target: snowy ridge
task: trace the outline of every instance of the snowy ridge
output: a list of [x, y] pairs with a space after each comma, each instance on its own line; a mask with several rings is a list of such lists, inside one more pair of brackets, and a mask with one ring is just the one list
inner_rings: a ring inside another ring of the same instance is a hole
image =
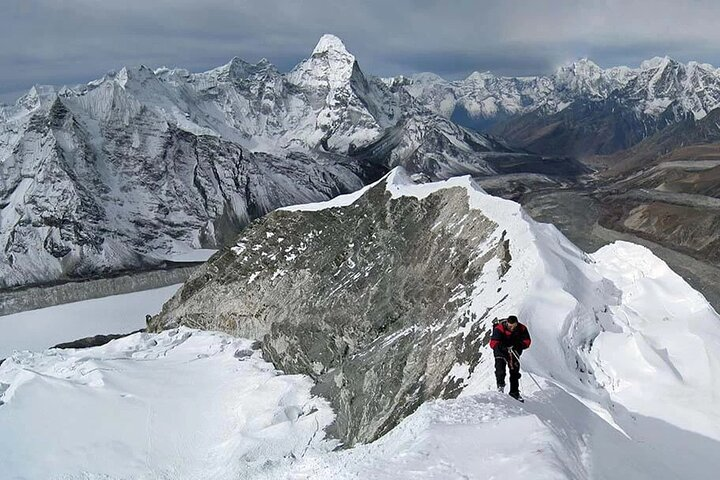
[[[584, 397], [593, 397], [585, 382], [592, 380], [593, 387], [601, 387], [597, 402], [602, 402], [603, 388], [611, 395], [621, 395], [639, 408], [645, 405], [643, 391], [631, 379], [634, 371], [661, 371], [668, 376], [665, 387], [676, 389], [671, 395], [688, 400], [686, 407], [697, 410], [688, 399], [703, 398], [699, 405], [708, 405], [707, 415], [715, 420], [706, 424], [713, 437], [720, 440], [720, 416], [712, 410], [710, 399], [719, 394], [719, 385], [707, 381], [720, 360], [720, 317], [700, 293], [693, 289], [647, 248], [626, 242], [616, 242], [588, 255], [577, 248], [552, 225], [536, 223], [516, 202], [489, 195], [469, 177], [456, 177], [443, 182], [416, 184], [403, 169], [397, 168], [384, 179], [353, 194], [341, 195], [330, 201], [284, 208], [288, 211], [313, 211], [350, 206], [368, 190], [384, 180], [392, 197], [409, 196], [421, 199], [445, 188], [461, 188], [467, 190], [469, 203], [499, 225], [498, 230], [507, 232], [514, 261], [503, 283], [513, 288], [509, 295], [506, 289], [494, 296], [498, 299], [506, 295], [512, 300], [495, 313], [499, 318], [515, 313], [526, 321], [537, 340], [527, 356], [528, 365], [572, 388], [578, 388]], [[481, 283], [472, 309], [481, 313], [485, 305], [494, 303], [490, 286]], [[584, 366], [586, 378], [577, 378], [576, 366]], [[684, 416], [697, 428], [702, 426], [682, 413], [674, 420], [679, 421]], [[627, 361], [638, 365], [621, 374]], [[571, 377], [560, 378], [560, 372], [572, 370]], [[639, 356], [632, 359], [620, 355], [620, 351]], [[692, 355], [696, 351], [707, 352], [699, 357]]]
[[[475, 293], [466, 308], [479, 316], [487, 313], [501, 318], [515, 313], [529, 326], [534, 338], [533, 348], [523, 357], [525, 367], [581, 399], [595, 412], [614, 425], [621, 425], [628, 418], [613, 408], [614, 401], [637, 413], [661, 419], [676, 426], [720, 440], [720, 415], [714, 408], [712, 399], [720, 395], [720, 385], [713, 381], [720, 363], [720, 317], [703, 297], [646, 248], [625, 242], [616, 242], [591, 255], [585, 254], [570, 242], [552, 225], [537, 223], [528, 216], [517, 203], [488, 195], [469, 177], [456, 177], [443, 182], [417, 185], [402, 169], [396, 169], [387, 177], [387, 189], [393, 197], [406, 196], [424, 198], [442, 189], [461, 188], [467, 191], [470, 207], [481, 211], [498, 225], [496, 235], [506, 234], [510, 240], [511, 267], [501, 281], [485, 275], [475, 283]], [[360, 197], [360, 193], [336, 198], [331, 202], [293, 207], [296, 211], [349, 206]], [[487, 363], [485, 373], [474, 373], [465, 392], [481, 391], [492, 385], [491, 365]], [[648, 394], [658, 401], [647, 402]]]
[[[464, 192], [469, 206], [494, 222], [494, 231], [476, 250], [482, 252], [500, 238], [509, 240], [509, 257], [492, 256], [473, 283], [470, 294], [458, 304], [457, 318], [475, 318], [471, 323], [454, 324], [458, 334], [471, 335], [473, 324], [516, 313], [534, 337], [532, 348], [522, 355], [524, 406], [494, 391], [492, 352], [484, 345], [476, 369], [458, 362], [449, 372], [465, 387], [458, 399], [426, 402], [378, 441], [339, 452], [330, 452], [334, 444], [321, 431], [332, 422], [332, 413], [322, 400], [309, 397], [310, 380], [299, 376], [281, 377], [250, 348], [250, 341], [182, 328], [153, 335], [140, 334], [87, 351], [16, 353], [0, 367], [0, 432], [23, 432], [8, 436], [0, 433], [0, 460], [6, 454], [12, 468], [30, 478], [43, 478], [43, 472], [68, 472], [68, 478], [113, 478], [195, 474], [202, 479], [217, 474], [244, 474], [244, 478], [358, 478], [397, 479], [523, 478], [614, 479], [621, 470], [623, 478], [644, 479], [688, 478], [711, 479], [719, 466], [720, 420], [714, 401], [720, 394], [720, 318], [704, 299], [646, 248], [620, 241], [589, 255], [576, 248], [553, 226], [534, 222], [516, 203], [487, 195], [469, 176], [416, 185], [404, 169], [395, 169], [383, 180], [389, 197], [422, 199], [443, 193]], [[92, 458], [106, 458], [110, 447], [99, 437], [90, 449], [85, 430], [65, 429], [62, 418], [91, 417], [105, 405], [121, 405], [129, 412], [124, 424], [114, 423], [95, 435], [120, 436], [125, 455], [99, 465]], [[39, 456], [31, 447], [37, 411], [46, 410], [49, 397], [62, 410], [46, 428], [66, 432], [47, 446], [52, 452], [62, 444], [77, 445], [72, 457]], [[332, 209], [351, 212], [365, 193], [383, 184], [378, 183], [360, 192], [330, 201], [285, 209], [286, 213]], [[149, 444], [134, 435], [150, 424], [158, 430]], [[171, 422], [178, 411], [189, 417], [186, 425]], [[194, 382], [175, 382], [177, 378], [192, 378], [201, 383], [197, 390]], [[530, 372], [541, 382], [541, 392], [527, 376]], [[181, 460], [175, 448], [193, 453]], [[457, 231], [466, 226], [455, 219]]]
[[[720, 394], [719, 385], [709, 380], [720, 362], [720, 318], [707, 301], [647, 248], [626, 242], [616, 242], [589, 256], [570, 243], [553, 225], [536, 223], [515, 202], [488, 195], [469, 177], [454, 178], [439, 184], [416, 185], [400, 170], [395, 170], [388, 180], [388, 189], [393, 196], [412, 196], [422, 198], [441, 188], [461, 187], [467, 190], [471, 207], [480, 210], [499, 225], [511, 240], [510, 249], [513, 260], [500, 292], [495, 292], [498, 302], [507, 294], [509, 298], [496, 313], [499, 318], [515, 313], [527, 323], [535, 339], [534, 346], [523, 359], [528, 368], [560, 384], [570, 392], [595, 402], [603, 409], [611, 409], [607, 397], [639, 412], [652, 411], [652, 416], [720, 440], [720, 414], [712, 406], [712, 398]], [[481, 314], [492, 301], [493, 289], [481, 281], [476, 284], [478, 294], [469, 308]], [[652, 383], [657, 385], [652, 397], [676, 403], [675, 410], [644, 401], [652, 387], [642, 380], [649, 371], [654, 372]], [[696, 351], [704, 352], [698, 359]]]

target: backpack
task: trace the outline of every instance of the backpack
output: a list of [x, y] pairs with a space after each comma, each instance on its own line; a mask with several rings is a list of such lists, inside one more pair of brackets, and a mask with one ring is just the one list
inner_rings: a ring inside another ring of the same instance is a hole
[[505, 318], [500, 319], [498, 318], [494, 318], [492, 321], [492, 325], [493, 329], [498, 325], [502, 323], [505, 323], [507, 319]]

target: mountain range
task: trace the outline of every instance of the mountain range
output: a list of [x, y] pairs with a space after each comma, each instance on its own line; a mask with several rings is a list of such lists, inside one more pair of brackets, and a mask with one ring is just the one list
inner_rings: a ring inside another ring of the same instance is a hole
[[399, 164], [432, 180], [460, 174], [489, 175], [504, 171], [552, 169], [571, 173], [583, 169], [572, 162], [544, 162], [542, 157], [513, 149], [489, 137], [461, 127], [424, 107], [402, 89], [391, 89], [379, 79], [364, 75], [355, 59], [336, 36], [323, 36], [310, 56], [288, 73], [281, 73], [265, 59], [253, 65], [236, 58], [220, 68], [197, 74], [178, 69], [124, 68], [87, 84], [71, 88], [34, 87], [13, 106], [0, 108], [0, 289], [154, 267], [192, 248], [219, 248], [251, 220], [281, 206], [330, 198], [340, 193], [353, 191]]
[[437, 113], [472, 128], [491, 131], [513, 144], [544, 154], [583, 156], [612, 153], [629, 147], [667, 126], [688, 118], [701, 119], [720, 105], [720, 70], [711, 65], [692, 62], [684, 64], [667, 57], [656, 57], [642, 62], [638, 68], [616, 67], [604, 69], [586, 58], [561, 67], [549, 76], [505, 77], [486, 72], [475, 72], [463, 80], [449, 81], [430, 73], [385, 80], [390, 84], [402, 84], [412, 95]]
[[[327, 199], [362, 187], [397, 165], [426, 182], [466, 174], [495, 181], [495, 191], [516, 199], [535, 189], [567, 188], [577, 176], [591, 171], [577, 160], [632, 178], [671, 149], [706, 144], [715, 138], [715, 109], [720, 102], [720, 71], [709, 65], [655, 57], [636, 68], [618, 67], [604, 69], [584, 58], [546, 76], [508, 77], [476, 72], [463, 80], [449, 82], [431, 73], [384, 79], [365, 74], [339, 38], [325, 34], [309, 57], [285, 74], [264, 59], [253, 65], [237, 58], [220, 67], [199, 73], [167, 68], [127, 67], [84, 85], [58, 88], [37, 85], [13, 105], [0, 107], [0, 289], [163, 267], [193, 248], [220, 248], [252, 220], [285, 205]], [[665, 210], [645, 209], [642, 229], [626, 219], [631, 209], [618, 207], [616, 194], [625, 203], [634, 184], [622, 183], [609, 187], [611, 174], [599, 176], [601, 197], [610, 192], [601, 221], [612, 228], [633, 232], [708, 261], [715, 236], [694, 230], [689, 241], [684, 219], [697, 215], [674, 214], [678, 222], [661, 223]], [[670, 236], [673, 223], [684, 225]], [[703, 184], [714, 178], [712, 169]]]
[[[553, 224], [536, 222], [537, 210], [554, 211], [558, 225], [578, 227], [588, 236], [602, 227], [669, 245], [712, 266], [719, 261], [720, 110], [714, 102], [716, 69], [655, 58], [636, 69], [620, 67], [604, 70], [584, 59], [549, 76], [514, 78], [475, 73], [466, 81], [448, 82], [428, 74], [384, 80], [365, 74], [337, 36], [325, 35], [307, 59], [285, 74], [264, 60], [252, 65], [239, 59], [201, 74], [178, 69], [126, 68], [75, 88], [35, 87], [12, 106], [0, 110], [0, 290], [158, 267], [210, 253], [183, 285], [5, 316], [0, 346], [9, 356], [0, 360], [0, 465], [11, 478], [121, 479], [128, 478], [358, 479], [492, 478], [613, 479], [714, 479], [720, 467], [720, 418], [715, 404], [720, 392], [720, 317], [709, 301], [649, 249], [626, 241], [605, 242], [593, 249], [581, 249]], [[523, 403], [498, 390], [490, 336], [508, 315], [517, 315], [531, 334], [530, 348], [511, 358], [521, 363]], [[42, 348], [79, 330], [94, 336], [35, 352], [17, 348], [29, 339]], [[485, 187], [525, 201], [535, 210], [488, 192]], [[137, 329], [134, 334], [105, 336], [106, 328]], [[10, 293], [49, 295], [45, 288]]]

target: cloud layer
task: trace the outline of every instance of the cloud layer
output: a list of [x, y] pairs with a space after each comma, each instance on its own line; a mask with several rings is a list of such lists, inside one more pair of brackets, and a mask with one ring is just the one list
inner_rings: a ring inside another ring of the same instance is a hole
[[530, 0], [479, 1], [461, 0], [203, 0], [126, 0], [118, 3], [93, 0], [4, 0], [0, 9], [0, 100], [8, 101], [33, 84], [70, 84], [85, 82], [124, 65], [177, 66], [199, 71], [222, 64], [235, 55], [252, 62], [265, 56], [285, 71], [309, 54], [320, 35], [329, 32], [340, 36], [367, 72], [382, 75], [431, 71], [454, 79], [479, 69], [514, 75], [546, 73], [565, 61], [586, 56], [605, 66], [620, 64], [636, 65], [643, 59], [657, 55], [669, 55], [683, 61], [693, 60], [720, 64], [720, 31], [715, 23], [720, 16], [720, 2], [701, 0], [679, 2], [666, 0], [640, 1]]

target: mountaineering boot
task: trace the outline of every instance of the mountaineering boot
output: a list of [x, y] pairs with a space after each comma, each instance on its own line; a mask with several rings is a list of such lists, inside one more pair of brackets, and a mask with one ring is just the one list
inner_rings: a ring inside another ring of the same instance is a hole
[[504, 393], [505, 385], [498, 385], [497, 388], [498, 392], [503, 393]]
[[509, 395], [513, 398], [522, 403], [524, 403], [524, 399], [520, 394], [519, 392], [510, 392]]

